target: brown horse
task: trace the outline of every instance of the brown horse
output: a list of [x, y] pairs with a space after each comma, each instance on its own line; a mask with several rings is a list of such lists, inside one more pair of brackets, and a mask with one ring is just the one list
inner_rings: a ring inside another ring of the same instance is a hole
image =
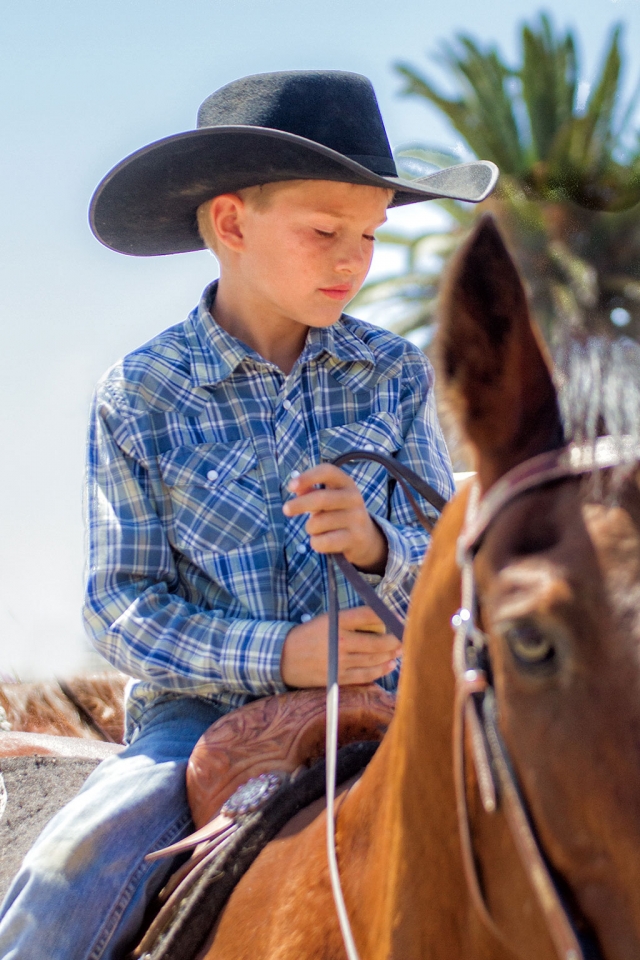
[[0, 682], [0, 742], [3, 731], [20, 732], [111, 741], [122, 744], [124, 720], [124, 688], [127, 678], [118, 673], [111, 672], [87, 676], [77, 676], [65, 681], [46, 681], [30, 683], [12, 682]]
[[[564, 479], [520, 495], [501, 510], [488, 529], [474, 561], [480, 623], [489, 640], [500, 728], [539, 841], [576, 925], [589, 934], [595, 953], [609, 960], [638, 960], [640, 949], [640, 484], [636, 462], [625, 469], [601, 472], [594, 480]], [[493, 814], [482, 805], [467, 742], [466, 790], [473, 857], [494, 930], [482, 921], [467, 884], [457, 821], [452, 740], [455, 698], [451, 619], [461, 605], [461, 580], [455, 552], [469, 498], [468, 486], [445, 508], [414, 592], [406, 634], [403, 672], [395, 717], [382, 744], [360, 781], [342, 797], [337, 814], [336, 845], [346, 904], [361, 960], [559, 960], [539, 904], [520, 859], [501, 803]], [[548, 358], [530, 319], [520, 278], [492, 222], [483, 220], [456, 259], [444, 291], [440, 320], [441, 375], [460, 427], [471, 446], [483, 493], [516, 465], [566, 442]], [[201, 956], [208, 960], [341, 960], [345, 956], [328, 877], [323, 813], [309, 824], [296, 823], [264, 849], [234, 891]], [[588, 380], [574, 386], [574, 414], [581, 404], [595, 426], [607, 420], [607, 402]]]

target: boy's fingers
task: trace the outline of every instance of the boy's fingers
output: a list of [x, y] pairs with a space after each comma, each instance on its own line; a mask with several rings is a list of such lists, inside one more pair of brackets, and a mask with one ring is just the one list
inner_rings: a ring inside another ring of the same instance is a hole
[[[386, 632], [382, 621], [378, 616], [369, 606], [362, 605], [356, 607], [344, 609], [339, 612], [339, 624], [341, 630], [364, 631], [384, 634]], [[328, 626], [328, 613], [321, 613], [308, 622], [309, 627], [313, 622], [320, 627], [325, 637]]]
[[[362, 684], [372, 682], [394, 670], [402, 653], [402, 647], [395, 637], [385, 633], [382, 623], [370, 608], [364, 606], [341, 611], [339, 623], [339, 652], [338, 675], [340, 684]], [[285, 683], [295, 687], [323, 686], [326, 682], [327, 660], [327, 639], [328, 617], [325, 612], [307, 623], [296, 625], [287, 636], [282, 652], [281, 671]]]
[[378, 662], [385, 658], [390, 659], [398, 655], [402, 649], [397, 638], [390, 634], [381, 635], [364, 633], [350, 632], [341, 634], [339, 642], [339, 656], [371, 658], [371, 663]]
[[391, 656], [387, 653], [383, 655], [373, 656], [358, 656], [344, 657], [340, 664], [341, 668], [346, 670], [365, 669], [376, 669], [381, 668], [392, 661], [395, 665], [400, 658]]
[[321, 464], [306, 471], [290, 481], [288, 487], [291, 492], [301, 495], [310, 491], [317, 485], [321, 484], [327, 487], [338, 489], [344, 487], [356, 487], [355, 483], [350, 476], [338, 468], [330, 464]]
[[367, 606], [358, 606], [341, 611], [339, 615], [339, 620], [340, 628], [344, 630], [356, 630], [369, 631], [379, 633], [385, 633], [383, 622], [371, 608]]
[[362, 685], [370, 683], [392, 672], [397, 666], [395, 661], [390, 661], [382, 666], [375, 668], [353, 669], [347, 669], [339, 673], [339, 683], [342, 685]]
[[310, 537], [310, 545], [313, 550], [318, 553], [345, 553], [351, 545], [353, 540], [352, 533], [345, 528], [340, 530], [335, 530], [316, 536]]
[[[312, 514], [305, 526], [306, 533], [311, 537], [321, 535], [328, 532], [343, 530], [348, 531], [353, 539], [353, 529], [349, 530], [346, 523], [349, 519], [344, 510], [332, 510], [325, 512]], [[352, 527], [356, 526], [357, 515], [353, 516]]]
[[361, 497], [355, 485], [353, 489], [347, 488], [314, 490], [300, 494], [294, 498], [287, 500], [283, 506], [283, 511], [288, 517], [305, 513], [315, 513], [324, 511], [353, 509], [361, 504]]

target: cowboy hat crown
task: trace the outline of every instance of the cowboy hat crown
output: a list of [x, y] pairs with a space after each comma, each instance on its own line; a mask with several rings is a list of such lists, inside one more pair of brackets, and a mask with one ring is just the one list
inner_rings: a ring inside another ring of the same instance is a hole
[[197, 128], [152, 143], [123, 160], [101, 181], [90, 203], [90, 223], [95, 236], [109, 248], [131, 255], [148, 256], [199, 250], [204, 246], [197, 229], [196, 212], [199, 205], [213, 196], [268, 182], [298, 179], [335, 180], [394, 190], [393, 206], [442, 197], [478, 202], [490, 194], [498, 177], [497, 167], [485, 161], [454, 166], [417, 180], [404, 180], [398, 174], [373, 88], [367, 77], [340, 71], [293, 71], [254, 75], [234, 81], [207, 97], [198, 111]]

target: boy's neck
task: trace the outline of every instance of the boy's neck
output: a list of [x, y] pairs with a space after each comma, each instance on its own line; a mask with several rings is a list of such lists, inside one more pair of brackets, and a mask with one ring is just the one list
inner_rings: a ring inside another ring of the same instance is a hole
[[252, 291], [242, 290], [227, 277], [221, 276], [211, 311], [216, 322], [227, 332], [255, 351], [266, 360], [277, 365], [286, 375], [290, 372], [304, 348], [309, 327], [285, 316], [253, 296]]

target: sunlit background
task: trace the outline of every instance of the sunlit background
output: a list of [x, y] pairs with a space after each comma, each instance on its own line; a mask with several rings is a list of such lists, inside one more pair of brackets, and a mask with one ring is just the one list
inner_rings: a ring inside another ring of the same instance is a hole
[[[0, 38], [1, 119], [3, 143], [0, 165], [2, 236], [0, 300], [2, 314], [0, 564], [0, 674], [30, 678], [59, 675], [95, 666], [80, 621], [83, 575], [82, 479], [87, 412], [93, 385], [103, 371], [125, 353], [186, 316], [217, 269], [208, 252], [149, 259], [126, 258], [101, 247], [88, 230], [85, 210], [95, 185], [113, 164], [147, 142], [193, 127], [198, 104], [212, 91], [240, 75], [280, 69], [338, 68], [364, 73], [373, 80], [394, 149], [417, 140], [438, 144], [466, 159], [464, 147], [446, 123], [424, 104], [398, 96], [402, 84], [391, 66], [404, 59], [438, 76], [438, 67], [426, 57], [462, 29], [483, 42], [495, 42], [506, 56], [517, 56], [517, 25], [541, 10], [534, 0], [460, 0], [444, 4], [411, 0], [396, 5], [380, 0], [270, 0], [134, 0], [27, 0], [4, 2]], [[613, 22], [624, 21], [628, 90], [640, 72], [640, 0], [557, 0], [547, 8], [558, 27], [574, 26], [581, 43], [584, 97]], [[424, 204], [391, 213], [392, 224], [407, 232], [418, 231], [440, 212]], [[403, 269], [403, 250], [379, 246], [372, 267], [376, 276]]]

